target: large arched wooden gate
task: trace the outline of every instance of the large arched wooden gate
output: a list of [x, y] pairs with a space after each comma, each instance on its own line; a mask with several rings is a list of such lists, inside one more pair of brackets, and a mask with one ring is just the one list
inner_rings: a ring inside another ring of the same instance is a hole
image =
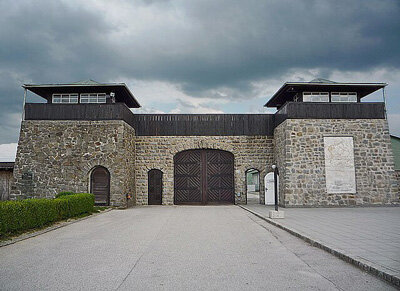
[[234, 203], [234, 157], [232, 153], [220, 150], [204, 149], [198, 149], [194, 150], [186, 150], [175, 155], [174, 160], [174, 204], [215, 204]]

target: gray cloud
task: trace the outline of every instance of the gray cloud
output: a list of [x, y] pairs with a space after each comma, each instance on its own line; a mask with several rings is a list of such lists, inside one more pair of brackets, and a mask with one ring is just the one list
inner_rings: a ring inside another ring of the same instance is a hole
[[[251, 94], [252, 82], [278, 78], [294, 68], [309, 69], [318, 67], [321, 77], [328, 77], [333, 70], [358, 72], [378, 68], [395, 68], [400, 66], [400, 2], [395, 0], [355, 1], [261, 1], [257, 0], [241, 1], [111, 1], [106, 1], [102, 4], [88, 1], [6, 1], [0, 3], [2, 14], [0, 21], [0, 116], [20, 112], [22, 90], [19, 86], [24, 82], [40, 83], [69, 82], [90, 78], [102, 82], [113, 80], [124, 81], [128, 79], [169, 82], [178, 85], [184, 93], [192, 96], [218, 98], [218, 89], [224, 87], [232, 99], [253, 98]], [[16, 141], [18, 134], [18, 124], [14, 122], [15, 134], [4, 134], [13, 129], [0, 125], [0, 143]]]

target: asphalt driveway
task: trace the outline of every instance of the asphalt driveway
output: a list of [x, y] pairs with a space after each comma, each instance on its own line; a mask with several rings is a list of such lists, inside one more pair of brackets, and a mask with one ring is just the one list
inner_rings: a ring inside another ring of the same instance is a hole
[[305, 290], [389, 290], [392, 286], [318, 249], [311, 246], [283, 231], [274, 227], [236, 206], [149, 206], [108, 212], [5, 247], [0, 248], [0, 290], [218, 290], [283, 290], [288, 289]]

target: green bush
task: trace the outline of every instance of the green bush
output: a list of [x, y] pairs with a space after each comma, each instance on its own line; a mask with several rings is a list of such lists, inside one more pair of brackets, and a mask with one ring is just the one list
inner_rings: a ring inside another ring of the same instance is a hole
[[60, 192], [54, 196], [56, 197], [54, 198], [58, 198], [63, 196], [72, 195], [76, 193], [69, 191], [62, 191], [64, 192]]
[[72, 195], [68, 195], [62, 196], [57, 199], [53, 199], [55, 200], [59, 200], [68, 201], [67, 205], [69, 206], [65, 209], [63, 205], [60, 205], [60, 213], [65, 213], [70, 217], [76, 216], [81, 214], [84, 213], [89, 213], [93, 212], [94, 208], [94, 195], [89, 193], [79, 193]]
[[94, 210], [94, 195], [87, 193], [78, 193], [80, 194], [69, 195], [65, 195], [55, 199], [30, 199], [15, 201], [5, 201], [0, 203], [0, 235], [10, 234], [21, 231], [45, 226], [59, 220], [74, 217], [86, 213], [92, 213]]

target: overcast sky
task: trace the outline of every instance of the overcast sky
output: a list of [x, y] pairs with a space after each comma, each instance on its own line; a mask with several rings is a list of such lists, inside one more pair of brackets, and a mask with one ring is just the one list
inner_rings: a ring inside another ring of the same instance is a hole
[[[400, 102], [398, 96], [400, 89], [400, 0], [337, 0], [323, 1], [282, 0], [270, 1], [253, 0], [149, 1], [46, 1], [0, 0], [0, 144], [17, 143], [22, 110], [23, 83], [66, 83], [89, 79], [101, 82], [125, 82], [143, 107], [133, 112], [168, 113], [249, 113], [272, 112], [262, 106], [285, 81], [309, 81], [315, 78], [324, 78], [340, 82], [386, 82], [387, 107], [391, 134], [400, 135]], [[377, 93], [365, 101], [382, 100], [382, 93]], [[28, 96], [28, 102], [40, 102], [31, 92]], [[0, 149], [0, 158], [6, 154], [3, 145]]]

